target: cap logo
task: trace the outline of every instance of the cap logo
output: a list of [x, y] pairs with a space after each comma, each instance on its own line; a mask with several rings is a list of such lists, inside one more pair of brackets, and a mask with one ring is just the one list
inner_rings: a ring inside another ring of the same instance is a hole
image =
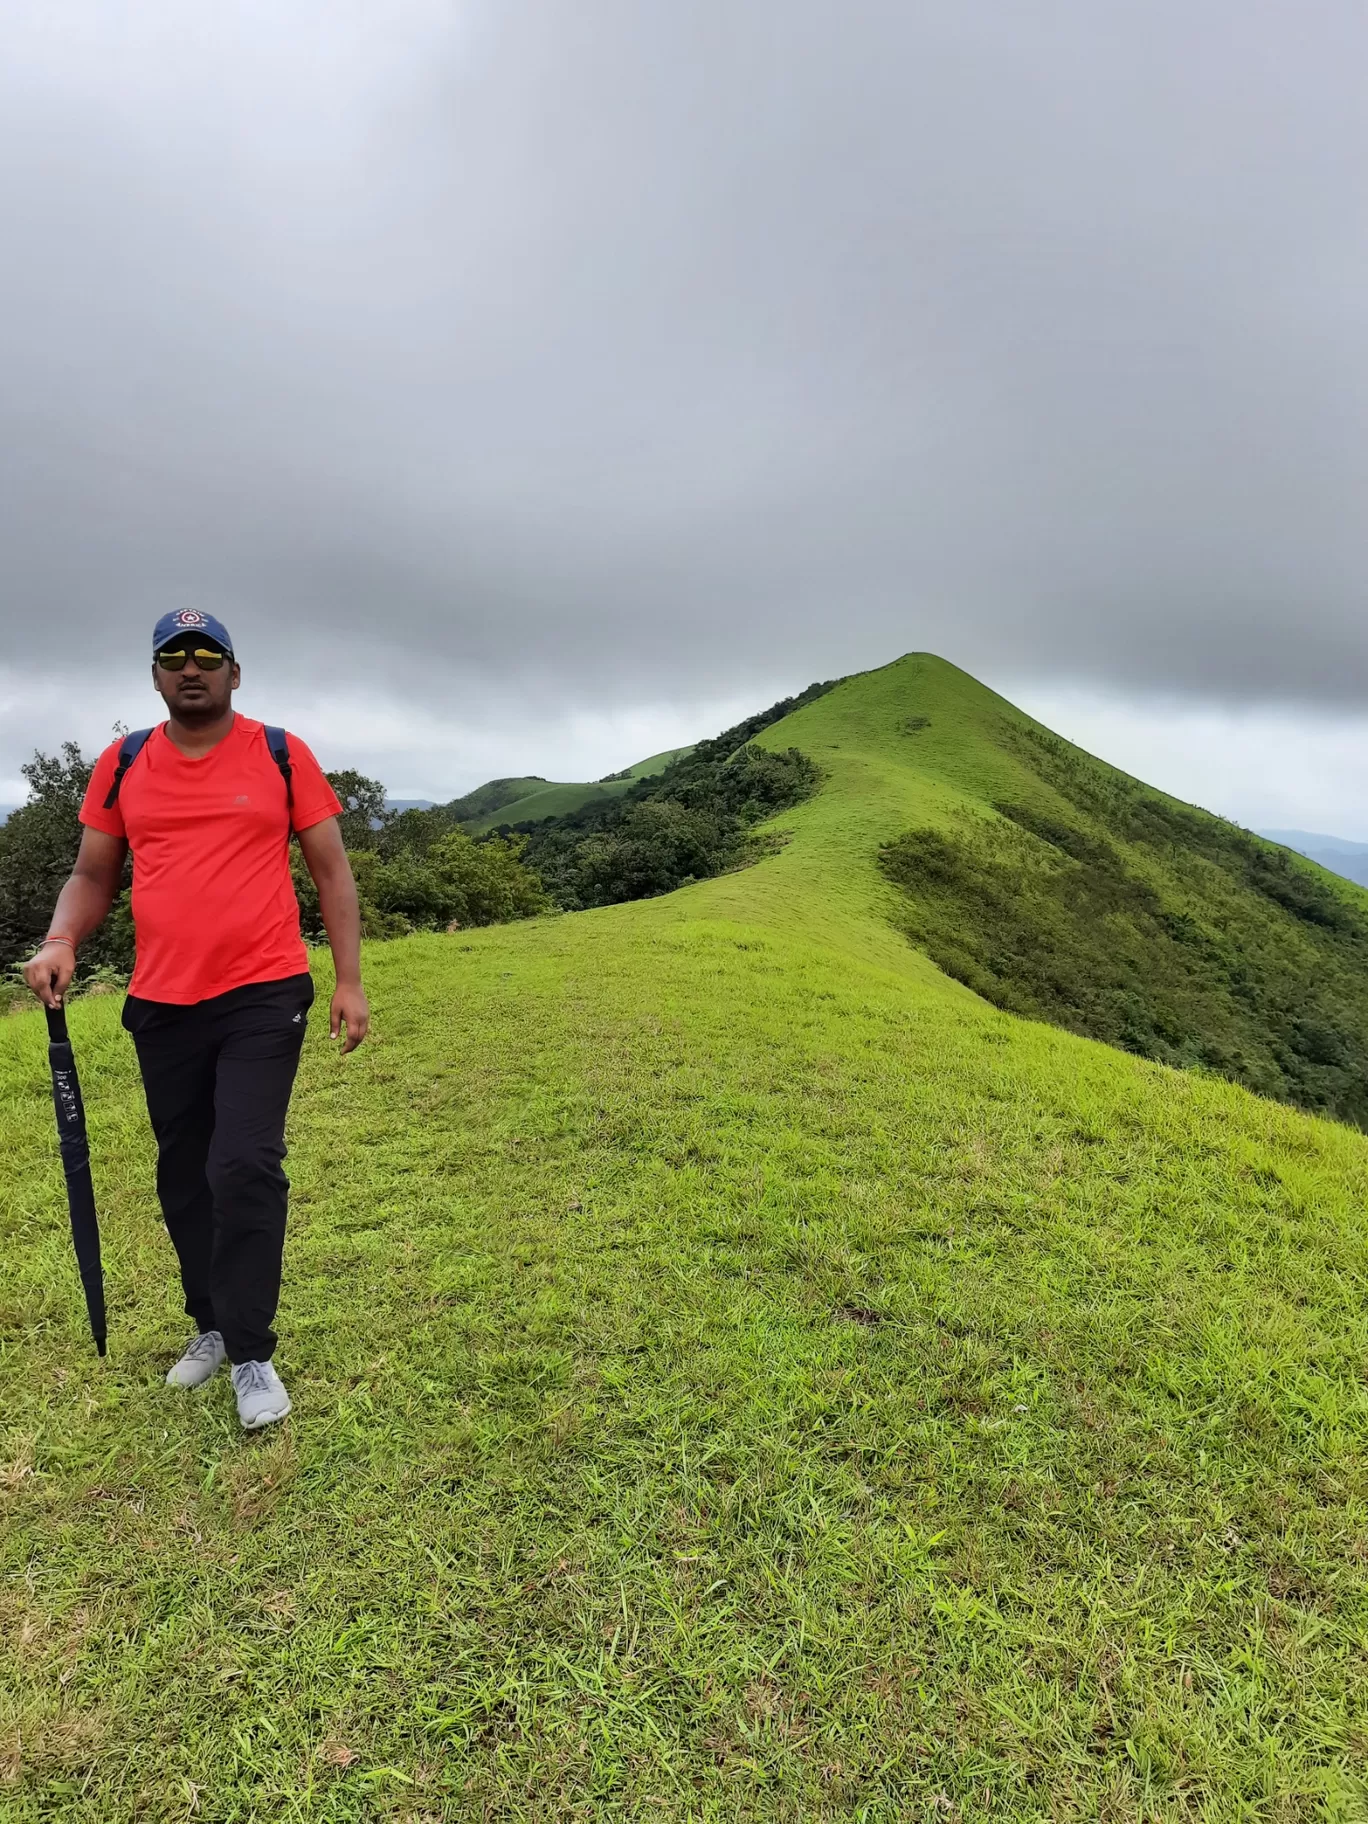
[[176, 613], [175, 620], [177, 625], [188, 628], [196, 628], [203, 627], [206, 623], [206, 617], [202, 612], [191, 609], [186, 609]]

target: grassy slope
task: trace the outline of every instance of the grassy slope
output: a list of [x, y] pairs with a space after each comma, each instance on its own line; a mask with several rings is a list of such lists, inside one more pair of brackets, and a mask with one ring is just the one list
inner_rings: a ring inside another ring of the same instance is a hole
[[495, 812], [478, 815], [464, 821], [462, 826], [472, 834], [480, 834], [504, 824], [518, 824], [566, 814], [597, 798], [621, 796], [634, 781], [662, 773], [673, 758], [690, 750], [681, 748], [651, 756], [630, 768], [628, 779], [586, 783], [545, 783], [499, 806]]
[[691, 752], [693, 746], [687, 745], [671, 750], [664, 750], [632, 765], [628, 770], [632, 779], [655, 777], [664, 772], [671, 762]]
[[[292, 1131], [295, 1199], [282, 1326], [297, 1415], [280, 1437], [242, 1442], [223, 1384], [186, 1398], [156, 1384], [181, 1334], [131, 1060], [112, 998], [74, 1009], [106, 1212], [114, 1339], [106, 1365], [83, 1343], [49, 1127], [39, 1020], [20, 1015], [0, 1027], [4, 1135], [17, 1155], [0, 1230], [4, 1667], [0, 1810], [8, 1819], [736, 1818], [1283, 1819], [1365, 1816], [1364, 1206], [1368, 1141], [1344, 1129], [993, 1011], [908, 949], [884, 917], [896, 905], [873, 860], [880, 841], [1013, 784], [983, 735], [1007, 708], [941, 663], [914, 658], [843, 685], [763, 738], [813, 752], [830, 774], [823, 794], [780, 820], [793, 839], [762, 866], [648, 904], [370, 951], [376, 1039], [343, 1067], [311, 1036]], [[914, 712], [934, 719], [914, 743], [894, 732]]]
[[530, 776], [490, 780], [460, 798], [449, 802], [446, 808], [459, 819], [467, 823], [478, 820], [546, 786], [547, 781]]
[[995, 812], [988, 804], [946, 828], [913, 828], [882, 852], [885, 870], [909, 890], [900, 924], [942, 969], [1006, 1011], [1052, 1022], [1161, 1062], [1213, 1069], [1261, 1094], [1368, 1129], [1368, 897], [1298, 857], [1202, 810], [1180, 804], [1029, 724], [1017, 729], [1001, 714], [1002, 738], [1024, 775]]

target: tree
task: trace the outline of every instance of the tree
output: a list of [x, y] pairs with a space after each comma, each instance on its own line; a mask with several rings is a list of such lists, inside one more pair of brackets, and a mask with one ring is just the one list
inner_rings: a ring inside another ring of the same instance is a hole
[[493, 836], [477, 842], [462, 831], [451, 831], [434, 845], [427, 860], [449, 895], [448, 921], [464, 926], [479, 926], [534, 916], [549, 909], [549, 901], [536, 874], [521, 863], [522, 842]]
[[[0, 960], [7, 968], [33, 952], [47, 931], [55, 899], [70, 873], [82, 838], [79, 812], [93, 767], [75, 743], [65, 742], [56, 756], [39, 753], [21, 769], [29, 785], [29, 800], [12, 813], [0, 830]], [[81, 946], [82, 972], [102, 964], [125, 972], [133, 967], [131, 924], [126, 906], [129, 871], [126, 865], [123, 895], [114, 914]]]
[[[424, 854], [409, 848], [388, 855], [375, 847], [348, 851], [357, 887], [363, 934], [369, 938], [393, 938], [421, 930], [476, 926], [533, 916], [550, 908], [539, 879], [520, 863], [520, 843], [489, 839], [476, 842], [462, 832], [450, 832]], [[292, 867], [304, 935], [316, 941], [324, 936], [317, 893], [300, 853], [292, 851]]]
[[386, 790], [383, 784], [351, 768], [325, 774], [343, 806], [340, 824], [344, 845], [348, 850], [362, 850], [376, 847], [379, 834], [394, 815], [386, 809]]

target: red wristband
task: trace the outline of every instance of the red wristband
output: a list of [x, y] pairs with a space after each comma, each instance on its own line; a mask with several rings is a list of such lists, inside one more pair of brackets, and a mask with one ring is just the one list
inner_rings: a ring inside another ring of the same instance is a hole
[[68, 937], [60, 934], [49, 934], [43, 940], [44, 944], [55, 942], [65, 944], [72, 949], [74, 955], [76, 952], [76, 943]]

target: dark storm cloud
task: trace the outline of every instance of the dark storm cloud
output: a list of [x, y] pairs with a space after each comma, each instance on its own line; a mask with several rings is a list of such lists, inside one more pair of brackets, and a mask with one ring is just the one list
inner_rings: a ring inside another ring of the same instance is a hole
[[1241, 699], [1364, 701], [1368, 453], [1366, 15], [1354, 4], [1055, 0], [1030, 7], [870, 0], [504, 0], [199, 8], [32, 0], [16, 14], [0, 74], [0, 232], [7, 253], [0, 366], [4, 663], [18, 674], [44, 657], [39, 626], [121, 641], [169, 603], [212, 607], [273, 655], [304, 654], [313, 680], [387, 687], [433, 641], [503, 689], [598, 703], [633, 692], [730, 695], [754, 678], [825, 676], [929, 646], [998, 678], [1030, 672]]

